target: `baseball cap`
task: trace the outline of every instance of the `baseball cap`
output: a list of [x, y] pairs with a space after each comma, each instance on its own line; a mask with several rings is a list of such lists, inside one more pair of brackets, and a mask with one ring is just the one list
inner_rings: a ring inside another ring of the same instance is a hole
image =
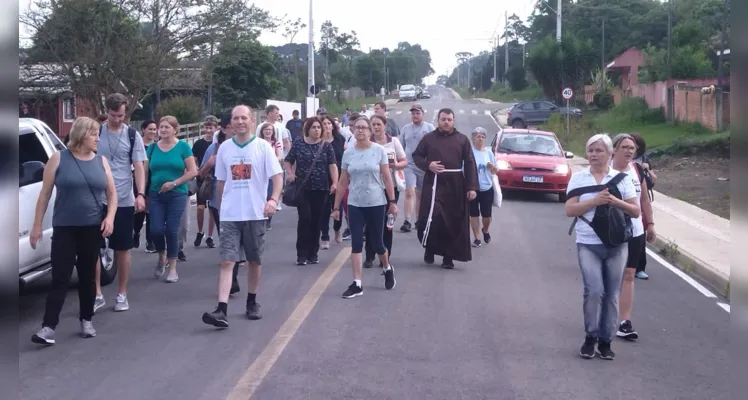
[[316, 114], [318, 115], [327, 114], [327, 110], [323, 107], [321, 107], [317, 110]]
[[409, 111], [413, 111], [418, 110], [422, 112], [424, 111], [422, 106], [421, 105], [416, 103], [411, 107]]

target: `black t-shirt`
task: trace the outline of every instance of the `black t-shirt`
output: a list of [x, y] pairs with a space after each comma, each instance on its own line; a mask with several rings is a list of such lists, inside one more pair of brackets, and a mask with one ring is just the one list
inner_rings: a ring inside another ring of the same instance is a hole
[[210, 141], [208, 141], [202, 138], [194, 142], [192, 150], [193, 154], [197, 160], [197, 164], [199, 167], [202, 163], [203, 158], [207, 149], [213, 143]]
[[326, 142], [321, 142], [313, 144], [309, 144], [304, 141], [303, 136], [294, 140], [291, 148], [284, 161], [297, 165], [295, 174], [297, 181], [300, 184], [310, 169], [314, 157], [320, 146], [325, 145], [317, 159], [309, 178], [303, 186], [304, 190], [320, 190], [329, 191], [330, 187], [330, 182], [329, 165], [336, 163], [333, 146]]
[[302, 133], [303, 121], [300, 119], [291, 119], [286, 124], [286, 129], [289, 131], [291, 138], [292, 143], [297, 137], [302, 137]]

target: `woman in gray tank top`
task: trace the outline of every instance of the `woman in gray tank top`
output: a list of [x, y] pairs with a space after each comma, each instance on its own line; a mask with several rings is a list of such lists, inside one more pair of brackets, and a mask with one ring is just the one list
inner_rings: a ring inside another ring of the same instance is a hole
[[[42, 221], [47, 210], [53, 189], [56, 189], [56, 198], [53, 207], [53, 235], [51, 248], [52, 282], [48, 295], [41, 329], [32, 336], [32, 342], [45, 345], [55, 344], [55, 332], [74, 266], [77, 270], [79, 280], [78, 291], [80, 302], [80, 313], [81, 335], [85, 338], [94, 337], [96, 333], [91, 321], [94, 313], [95, 283], [95, 272], [102, 236], [108, 236], [112, 233], [117, 201], [117, 196], [109, 164], [106, 159], [96, 154], [98, 142], [99, 123], [90, 118], [81, 117], [74, 120], [69, 137], [69, 148], [53, 154], [45, 166], [41, 191], [37, 202], [33, 227], [30, 236], [30, 246], [35, 249], [37, 244], [42, 238]], [[105, 199], [110, 206], [103, 216]]]

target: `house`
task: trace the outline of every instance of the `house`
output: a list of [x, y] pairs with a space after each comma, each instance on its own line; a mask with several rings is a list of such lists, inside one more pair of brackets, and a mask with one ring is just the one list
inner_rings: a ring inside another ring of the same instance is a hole
[[606, 65], [606, 71], [614, 71], [620, 73], [621, 81], [621, 88], [624, 92], [630, 90], [631, 88], [639, 83], [638, 76], [639, 68], [644, 62], [643, 53], [635, 47], [631, 47], [619, 55], [612, 61]]

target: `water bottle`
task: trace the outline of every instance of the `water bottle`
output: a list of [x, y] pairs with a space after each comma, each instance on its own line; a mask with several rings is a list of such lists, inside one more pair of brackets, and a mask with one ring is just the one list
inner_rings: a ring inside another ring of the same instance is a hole
[[395, 224], [395, 217], [392, 213], [388, 213], [388, 216], [386, 226], [388, 230], [392, 230]]

